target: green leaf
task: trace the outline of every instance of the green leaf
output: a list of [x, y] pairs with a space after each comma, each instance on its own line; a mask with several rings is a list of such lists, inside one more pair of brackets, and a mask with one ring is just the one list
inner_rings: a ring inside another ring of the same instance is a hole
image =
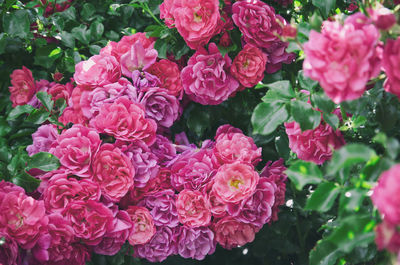
[[64, 18], [62, 16], [56, 15], [51, 17], [52, 22], [56, 29], [60, 32], [64, 30], [65, 22]]
[[322, 182], [323, 180], [323, 176], [321, 171], [317, 165], [313, 163], [300, 160], [298, 160], [288, 168], [285, 172], [289, 178], [293, 183], [298, 190], [302, 190], [305, 185], [312, 184], [317, 184]]
[[12, 178], [12, 182], [17, 185], [24, 188], [26, 191], [27, 192], [32, 192], [36, 190], [39, 185], [41, 181], [25, 172], [20, 172], [22, 173], [18, 173], [15, 177]]
[[91, 20], [96, 11], [95, 7], [91, 4], [89, 3], [85, 3], [83, 6], [81, 13], [82, 18], [87, 21]]
[[280, 157], [285, 158], [283, 159], [288, 160], [290, 156], [290, 153], [289, 142], [287, 134], [285, 132], [281, 132], [275, 139], [275, 146], [278, 153]]
[[36, 95], [39, 100], [47, 110], [47, 111], [51, 112], [53, 108], [54, 104], [54, 102], [51, 95], [43, 91], [41, 91], [36, 94]]
[[323, 113], [323, 118], [326, 123], [328, 123], [335, 131], [338, 128], [340, 120], [339, 119], [336, 114], [330, 113]]
[[305, 102], [298, 100], [294, 100], [296, 101], [291, 101], [291, 114], [295, 121], [299, 124], [302, 131], [313, 129], [314, 129], [319, 126], [321, 119], [321, 114], [320, 112], [313, 109], [312, 109], [311, 105]]
[[327, 182], [319, 185], [317, 188], [311, 195], [308, 199], [305, 208], [307, 210], [315, 210], [321, 212], [325, 212], [329, 210], [330, 210], [334, 203], [336, 198], [339, 194], [341, 190], [340, 191], [340, 187], [336, 184], [332, 182]]
[[316, 107], [323, 111], [323, 112], [328, 114], [332, 112], [335, 108], [335, 104], [323, 93], [313, 93], [311, 96], [311, 101], [315, 107]]
[[14, 120], [16, 119], [23, 114], [30, 113], [36, 109], [30, 105], [19, 105], [12, 109], [8, 115], [7, 120]]
[[31, 113], [30, 114], [26, 119], [26, 121], [36, 124], [41, 124], [47, 120], [50, 115], [50, 114], [46, 109], [42, 108], [38, 109], [36, 109]]
[[312, 0], [312, 4], [321, 10], [321, 11], [325, 18], [328, 18], [330, 11], [334, 9], [336, 4], [336, 0], [323, 0], [325, 1], [317, 0]]
[[0, 116], [0, 137], [6, 136], [11, 130], [12, 130], [5, 117]]
[[156, 41], [154, 47], [158, 52], [158, 57], [163, 59], [167, 59], [167, 51], [168, 45], [166, 41], [160, 39]]
[[313, 30], [314, 29], [316, 31], [320, 32], [323, 21], [322, 17], [317, 13], [319, 12], [314, 12], [310, 19], [310, 24]]
[[319, 240], [321, 241], [318, 241], [316, 246], [311, 250], [310, 255], [310, 260], [309, 265], [335, 265], [338, 258], [342, 256], [343, 252], [339, 251], [336, 246], [332, 243], [328, 241], [324, 240]]
[[92, 40], [95, 41], [99, 40], [102, 36], [104, 32], [104, 26], [101, 22], [97, 21], [94, 21], [90, 26], [90, 28], [89, 28]]
[[258, 134], [267, 135], [275, 131], [278, 126], [284, 122], [288, 121], [289, 116], [288, 112], [286, 108], [285, 104], [275, 102], [271, 103], [266, 103], [264, 102], [257, 105], [252, 115], [251, 120], [252, 125], [254, 130], [253, 133]]
[[355, 143], [351, 143], [346, 145], [337, 151], [335, 151], [330, 162], [329, 162], [327, 166], [326, 171], [329, 175], [334, 175], [338, 173], [340, 169], [359, 163], [366, 162], [372, 158], [376, 156], [376, 154], [374, 150], [364, 145]]
[[318, 85], [318, 82], [313, 80], [308, 77], [304, 76], [304, 73], [302, 69], [301, 71], [299, 71], [297, 78], [300, 86], [301, 88], [309, 91], [313, 91]]
[[7, 37], [5, 33], [0, 33], [0, 54], [4, 53], [7, 43]]
[[286, 48], [286, 52], [289, 53], [299, 51], [301, 50], [301, 48], [298, 43], [294, 41], [290, 41], [288, 47]]
[[376, 226], [376, 223], [373, 219], [372, 221], [370, 213], [365, 215], [352, 215], [339, 221], [340, 226], [333, 231], [329, 237], [327, 237], [327, 240], [334, 244], [341, 251], [348, 253], [352, 251], [356, 247], [365, 246], [373, 242], [375, 237], [374, 227]]
[[34, 64], [37, 65], [41, 66], [47, 69], [51, 68], [53, 66], [54, 62], [57, 58], [53, 57], [50, 57], [50, 53], [56, 48], [54, 45], [48, 45], [36, 49], [35, 55], [34, 58]]
[[[305, 22], [301, 22], [298, 24], [297, 31], [297, 37], [300, 43], [304, 43], [304, 42], [308, 41], [310, 30], [311, 32], [311, 28], [310, 24], [309, 24]], [[319, 1], [321, 0], [317, 0]]]
[[66, 10], [62, 12], [59, 13], [61, 17], [62, 16], [65, 20], [72, 20], [72, 21], [76, 20], [76, 11], [75, 7], [72, 6], [70, 7]]
[[264, 102], [269, 103], [287, 103], [291, 101], [295, 96], [295, 94], [290, 84], [290, 82], [285, 80], [286, 81], [280, 81], [269, 84], [262, 85], [264, 86], [269, 88], [269, 89], [266, 94], [262, 99]]
[[97, 45], [90, 45], [89, 48], [90, 53], [94, 55], [99, 54], [99, 53], [101, 49], [101, 47]]
[[207, 129], [210, 122], [210, 113], [205, 111], [198, 111], [199, 109], [195, 107], [195, 108], [190, 111], [189, 116], [186, 122], [187, 125], [189, 129], [195, 133], [198, 137], [202, 137], [205, 130]]
[[364, 190], [356, 188], [353, 188], [349, 189], [345, 190], [347, 191], [342, 192], [340, 199], [340, 204], [339, 202], [341, 212], [348, 211], [352, 213], [355, 212], [359, 211], [363, 201], [366, 196], [366, 194], [368, 190]]
[[49, 171], [56, 170], [59, 168], [60, 164], [59, 159], [55, 156], [52, 154], [45, 152], [40, 152], [35, 154], [28, 159], [27, 167], [27, 171], [34, 168], [39, 169], [45, 171]]
[[88, 45], [90, 41], [90, 31], [88, 31], [86, 26], [84, 25], [80, 25], [80, 26], [73, 28], [71, 32], [72, 32], [73, 37], [85, 45]]
[[74, 48], [75, 46], [75, 40], [74, 36], [70, 33], [65, 31], [62, 31], [60, 34], [61, 42], [66, 46], [70, 48]]
[[3, 28], [5, 32], [12, 36], [14, 36], [22, 38], [22, 39], [27, 38], [30, 32], [30, 23], [29, 18], [28, 11], [22, 9], [8, 14], [4, 14], [3, 19]]

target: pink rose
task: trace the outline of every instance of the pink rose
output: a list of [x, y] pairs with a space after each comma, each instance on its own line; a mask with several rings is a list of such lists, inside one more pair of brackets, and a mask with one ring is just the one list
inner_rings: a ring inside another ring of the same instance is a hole
[[214, 234], [211, 229], [207, 227], [191, 228], [184, 226], [180, 226], [180, 233], [178, 242], [177, 247], [179, 255], [185, 258], [190, 258], [198, 260], [202, 260], [208, 255], [212, 255], [215, 251], [216, 245], [215, 238]]
[[375, 70], [375, 66], [372, 62], [376, 56], [376, 47], [378, 43], [379, 36], [379, 32], [364, 15], [358, 13], [348, 17], [343, 26], [338, 22], [324, 21], [321, 33], [311, 31], [308, 42], [304, 45], [305, 59], [303, 64], [304, 74], [314, 80], [318, 81], [325, 92], [336, 104], [346, 100], [353, 100], [359, 98], [365, 90], [365, 87], [369, 79], [374, 77], [380, 72]]
[[262, 53], [262, 51], [256, 47], [250, 44], [246, 44], [243, 48], [235, 58], [233, 62], [232, 66], [230, 70], [232, 75], [245, 87], [252, 87], [259, 83], [264, 77], [264, 73], [267, 60], [266, 55]]
[[254, 143], [253, 138], [245, 136], [241, 131], [239, 132], [223, 133], [218, 135], [213, 151], [216, 157], [221, 164], [227, 163], [231, 163], [236, 161], [240, 161], [245, 162], [249, 164], [257, 165], [261, 159], [261, 155], [262, 149], [257, 147]]
[[105, 104], [101, 107], [98, 115], [90, 121], [91, 126], [101, 133], [105, 133], [113, 136], [117, 139], [125, 141], [142, 140], [149, 145], [154, 144], [157, 127], [155, 120], [145, 118], [145, 111], [143, 106], [137, 103], [135, 103], [125, 97], [121, 97], [112, 103]]
[[193, 191], [185, 189], [178, 194], [176, 202], [176, 206], [179, 219], [181, 223], [189, 227], [193, 227], [208, 226], [211, 220], [211, 214], [209, 202], [207, 200], [200, 191]]
[[376, 206], [386, 222], [396, 226], [400, 224], [400, 208], [398, 207], [398, 203], [400, 196], [400, 174], [399, 176], [400, 165], [398, 164], [392, 167], [388, 170], [382, 173], [379, 178], [377, 186], [373, 189], [373, 193], [371, 197], [373, 204]]
[[154, 48], [155, 38], [148, 38], [146, 37], [146, 33], [139, 32], [129, 36], [123, 36], [119, 42], [117, 43], [113, 49], [114, 54], [111, 55], [113, 55], [118, 59], [124, 54], [130, 51], [132, 46], [136, 43], [139, 42], [146, 49], [150, 49]]
[[41, 236], [47, 231], [48, 218], [46, 215], [43, 201], [38, 201], [29, 196], [27, 196], [23, 193], [6, 193], [0, 205], [0, 210], [2, 213], [0, 216], [0, 225], [8, 235], [14, 239], [23, 249], [31, 249], [37, 242]]
[[0, 232], [0, 238], [2, 238], [4, 242], [1, 247], [0, 250], [0, 264], [15, 265], [17, 265], [18, 257], [19, 250], [18, 245], [12, 237], [3, 232]]
[[393, 26], [396, 24], [396, 17], [391, 10], [379, 5], [378, 5], [376, 9], [368, 8], [367, 10], [373, 22], [378, 29], [383, 30], [388, 30]]
[[158, 54], [157, 50], [150, 48], [145, 49], [140, 41], [138, 41], [132, 45], [129, 50], [120, 57], [120, 62], [123, 75], [127, 77], [131, 76], [133, 71], [138, 70], [145, 70], [149, 67], [156, 61]]
[[262, 1], [256, 0], [249, 0], [247, 1], [238, 1], [233, 4], [232, 9], [232, 18], [234, 22], [239, 28], [239, 30], [243, 33], [243, 37], [246, 42], [254, 45], [260, 48], [268, 48], [275, 42], [280, 41], [277, 35], [281, 35], [282, 31], [281, 25], [276, 21], [277, 17], [273, 8]]
[[400, 250], [400, 234], [398, 230], [397, 231], [397, 226], [383, 221], [383, 222], [377, 225], [375, 232], [376, 235], [375, 240], [377, 246], [379, 250], [387, 249], [389, 251], [393, 253], [398, 253]]
[[114, 202], [118, 202], [133, 186], [134, 182], [133, 179], [135, 174], [135, 170], [129, 158], [117, 147], [111, 144], [103, 144], [94, 158], [92, 166], [93, 170], [93, 180], [99, 184], [103, 195]]
[[180, 99], [182, 96], [183, 89], [181, 80], [180, 75], [180, 71], [178, 66], [175, 62], [169, 61], [171, 60], [162, 59], [151, 66], [147, 71], [152, 74], [156, 76], [160, 79], [161, 83], [161, 87], [167, 89], [168, 93]]
[[57, 83], [56, 83], [50, 87], [47, 92], [52, 96], [52, 100], [55, 101], [61, 98], [65, 100], [66, 103], [68, 103], [68, 101], [72, 93], [73, 87], [74, 86], [70, 83], [65, 84], [65, 85]]
[[73, 201], [67, 205], [67, 207], [63, 210], [62, 214], [70, 223], [74, 231], [76, 237], [80, 238], [85, 244], [90, 245], [95, 245], [99, 244], [106, 233], [112, 231], [114, 227], [113, 220], [113, 215], [110, 209], [98, 202], [92, 201]]
[[219, 0], [204, 0], [182, 1], [174, 0], [176, 1], [165, 1], [160, 7], [160, 17], [165, 19], [167, 25], [170, 27], [174, 24], [180, 34], [184, 39], [189, 47], [196, 50], [208, 43], [213, 36], [218, 33], [218, 24], [221, 19], [221, 16], [219, 12]]
[[78, 85], [88, 89], [93, 89], [97, 87], [112, 83], [117, 82], [121, 75], [121, 68], [117, 60], [114, 56], [106, 55], [94, 55], [87, 60], [80, 62], [75, 66], [75, 70], [74, 79]]
[[285, 123], [286, 132], [289, 139], [289, 146], [292, 151], [297, 154], [298, 158], [305, 161], [310, 161], [319, 164], [323, 164], [325, 161], [330, 159], [334, 150], [339, 148], [345, 144], [345, 141], [339, 129], [335, 130], [329, 125], [321, 120], [321, 124], [316, 128], [312, 130], [301, 131], [299, 124], [295, 122]]
[[214, 184], [212, 188], [216, 196], [221, 200], [226, 203], [237, 203], [245, 199], [250, 197], [254, 192], [258, 183], [259, 179], [259, 175], [253, 168], [251, 165], [238, 161], [231, 164], [225, 164], [220, 167], [214, 179]]
[[156, 231], [153, 220], [153, 218], [147, 208], [136, 206], [129, 206], [127, 210], [133, 224], [133, 227], [130, 234], [128, 238], [129, 243], [133, 246], [140, 244], [144, 244], [150, 241]]
[[99, 135], [95, 130], [79, 125], [75, 125], [64, 131], [53, 144], [49, 152], [53, 154], [59, 158], [62, 165], [70, 170], [74, 174], [80, 177], [89, 177], [91, 174], [91, 168], [92, 158], [97, 151], [101, 142]]
[[255, 233], [259, 230], [251, 224], [242, 223], [232, 217], [228, 216], [221, 219], [216, 223], [212, 227], [215, 234], [215, 239], [223, 248], [230, 249], [245, 245], [245, 244], [253, 241], [255, 237]]
[[14, 105], [11, 106], [15, 107], [18, 105], [24, 105], [28, 103], [34, 96], [36, 92], [35, 82], [33, 78], [32, 73], [29, 69], [24, 66], [23, 65], [22, 69], [18, 69], [14, 70], [12, 74], [10, 75], [11, 81], [12, 86], [9, 87], [10, 94], [10, 99]]
[[209, 202], [210, 204], [210, 210], [212, 214], [213, 217], [217, 218], [221, 218], [227, 215], [227, 204], [220, 199], [215, 195], [215, 191], [212, 188], [214, 184], [214, 179], [213, 179], [201, 190]]
[[51, 146], [57, 139], [59, 135], [56, 126], [52, 124], [46, 124], [40, 126], [35, 133], [32, 134], [33, 143], [26, 148], [27, 152], [31, 156], [39, 152], [47, 152], [50, 150]]
[[208, 52], [203, 48], [197, 50], [195, 54], [189, 59], [188, 64], [182, 71], [181, 74], [182, 83], [186, 94], [188, 95], [190, 99], [204, 105], [217, 105], [229, 98], [232, 94], [236, 92], [239, 87], [238, 81], [230, 74], [231, 60], [227, 53], [223, 58], [215, 43], [210, 43]]
[[383, 69], [387, 76], [387, 78], [384, 84], [385, 91], [392, 93], [396, 95], [400, 98], [400, 68], [399, 64], [400, 56], [400, 36], [396, 40], [388, 39], [384, 48], [383, 59], [382, 63], [383, 65]]

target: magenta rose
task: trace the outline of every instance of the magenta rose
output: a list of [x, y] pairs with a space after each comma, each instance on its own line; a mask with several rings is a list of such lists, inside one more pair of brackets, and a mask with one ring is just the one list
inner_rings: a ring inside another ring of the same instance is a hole
[[117, 202], [133, 187], [135, 171], [130, 159], [118, 148], [111, 144], [103, 144], [99, 149], [99, 150], [94, 158], [92, 166], [93, 170], [93, 180], [99, 184], [103, 195], [113, 202]]
[[113, 214], [110, 209], [105, 206], [101, 203], [93, 201], [73, 201], [63, 210], [62, 214], [70, 223], [74, 231], [76, 237], [80, 238], [85, 244], [90, 245], [95, 245], [99, 244], [106, 233], [112, 231], [114, 227], [113, 218], [114, 220]]
[[121, 249], [121, 248], [128, 238], [132, 228], [132, 223], [129, 214], [125, 211], [119, 210], [121, 211], [117, 211], [113, 221], [113, 229], [106, 233], [103, 238], [101, 242], [94, 247], [94, 252], [99, 254], [112, 256], [117, 254]]
[[73, 87], [72, 83], [62, 84], [56, 83], [49, 87], [49, 88], [47, 92], [52, 96], [52, 100], [55, 101], [62, 98], [63, 99], [64, 99], [67, 104], [72, 93]]
[[28, 146], [26, 149], [29, 155], [31, 156], [39, 152], [47, 152], [50, 150], [52, 143], [56, 141], [59, 135], [56, 126], [51, 124], [46, 124], [40, 126], [35, 133], [32, 134], [33, 144]]
[[212, 188], [218, 198], [222, 201], [226, 203], [237, 203], [243, 200], [249, 198], [253, 194], [255, 190], [259, 180], [259, 176], [258, 174], [251, 165], [238, 161], [231, 164], [225, 164], [220, 167], [214, 179], [214, 183]]
[[381, 250], [385, 249], [393, 253], [398, 253], [400, 250], [400, 233], [397, 229], [397, 225], [393, 225], [384, 221], [383, 222], [377, 225], [375, 232], [376, 235], [375, 240], [378, 249]]
[[134, 255], [140, 258], [144, 258], [151, 262], [161, 262], [165, 260], [168, 256], [177, 254], [177, 239], [179, 231], [179, 227], [172, 228], [165, 226], [161, 226], [157, 228], [156, 232], [148, 243], [141, 245], [134, 245]]
[[261, 153], [262, 149], [257, 147], [254, 142], [252, 138], [246, 136], [241, 132], [234, 132], [222, 133], [218, 134], [213, 151], [216, 157], [221, 164], [227, 163], [231, 163], [237, 161], [241, 161], [250, 164], [257, 165], [261, 158]]
[[176, 196], [175, 192], [171, 189], [164, 189], [164, 190], [145, 196], [143, 200], [138, 203], [138, 206], [143, 206], [150, 210], [151, 215], [154, 219], [154, 224], [158, 226], [162, 226], [175, 227], [179, 224], [178, 215], [176, 208]]
[[12, 237], [3, 232], [0, 232], [0, 238], [5, 242], [1, 245], [0, 250], [0, 264], [15, 265], [17, 265], [18, 259], [18, 254], [19, 250], [18, 245]]
[[153, 220], [153, 218], [147, 208], [136, 206], [129, 206], [127, 211], [132, 222], [133, 226], [129, 235], [128, 239], [129, 243], [133, 246], [140, 244], [145, 244], [151, 240], [156, 231]]
[[199, 150], [191, 150], [181, 153], [174, 161], [171, 166], [171, 182], [174, 188], [178, 191], [185, 189], [198, 190], [205, 186], [214, 176], [216, 174], [218, 167], [216, 162], [210, 149], [203, 148]]
[[373, 193], [371, 197], [373, 204], [377, 207], [379, 211], [383, 216], [384, 220], [389, 223], [396, 226], [400, 224], [400, 209], [398, 206], [398, 199], [400, 196], [400, 173], [399, 175], [400, 165], [398, 164], [392, 167], [388, 170], [382, 173], [379, 178], [377, 186], [373, 189]]
[[12, 74], [10, 75], [11, 81], [12, 86], [9, 87], [10, 94], [10, 99], [12, 102], [14, 108], [18, 105], [24, 105], [28, 103], [34, 96], [36, 92], [35, 82], [33, 78], [32, 73], [29, 69], [24, 66], [23, 65], [22, 69], [18, 69], [14, 70]]
[[179, 219], [181, 223], [189, 227], [193, 227], [208, 226], [211, 220], [210, 204], [200, 191], [194, 191], [185, 189], [178, 194], [176, 201], [176, 207]]
[[177, 245], [177, 250], [179, 255], [185, 258], [190, 258], [198, 260], [203, 260], [206, 255], [212, 255], [215, 251], [216, 245], [215, 238], [214, 234], [211, 229], [207, 227], [191, 228], [184, 226], [180, 226], [180, 233]]
[[189, 59], [188, 64], [182, 71], [181, 74], [182, 83], [186, 94], [188, 95], [190, 99], [204, 105], [216, 105], [226, 100], [230, 96], [238, 90], [239, 84], [237, 80], [230, 74], [231, 60], [227, 53], [223, 58], [215, 43], [210, 43], [207, 51], [203, 48], [197, 50], [195, 54]]
[[105, 104], [101, 107], [98, 115], [90, 121], [90, 125], [95, 128], [99, 132], [111, 135], [120, 140], [125, 141], [143, 140], [146, 144], [151, 145], [155, 140], [157, 125], [154, 120], [145, 118], [145, 109], [141, 104], [135, 103], [125, 97], [121, 97], [112, 103]]
[[250, 44], [246, 44], [243, 48], [235, 58], [232, 65], [230, 71], [233, 77], [234, 77], [239, 81], [241, 85], [248, 88], [252, 87], [259, 83], [264, 77], [265, 66], [267, 62], [267, 58], [265, 54], [263, 54], [261, 50], [254, 46]]
[[117, 60], [114, 56], [106, 55], [94, 55], [87, 60], [80, 62], [75, 66], [75, 70], [74, 79], [78, 85], [88, 89], [93, 89], [99, 86], [103, 86], [112, 83], [117, 82], [121, 75], [121, 69], [120, 65]]
[[180, 70], [178, 66], [175, 62], [169, 60], [163, 59], [153, 64], [150, 68], [146, 69], [150, 73], [156, 76], [160, 79], [161, 83], [161, 87], [167, 89], [168, 93], [178, 98], [182, 97], [183, 88], [180, 76]]
[[152, 65], [156, 61], [158, 54], [157, 50], [151, 47], [145, 48], [140, 41], [138, 41], [132, 45], [129, 50], [120, 57], [120, 62], [123, 75], [127, 77], [131, 76], [133, 71], [138, 70], [145, 70]]
[[383, 69], [387, 76], [387, 78], [384, 84], [385, 91], [392, 93], [396, 95], [400, 98], [400, 68], [399, 64], [400, 56], [400, 36], [396, 40], [388, 39], [384, 48], [383, 59], [382, 63], [383, 65]]
[[315, 31], [311, 31], [308, 42], [304, 44], [305, 59], [303, 65], [304, 74], [314, 80], [318, 81], [325, 92], [336, 104], [346, 100], [353, 100], [358, 98], [364, 93], [366, 85], [369, 79], [374, 77], [380, 72], [375, 70], [375, 66], [372, 62], [376, 56], [376, 48], [379, 38], [379, 31], [361, 12], [348, 17], [343, 26], [339, 22], [325, 21], [322, 28], [321, 33]]
[[177, 120], [180, 108], [179, 100], [174, 96], [169, 94], [167, 90], [162, 88], [152, 87], [154, 88], [149, 88], [141, 89], [138, 96], [138, 100], [145, 108], [146, 117], [150, 118], [156, 121], [158, 125], [168, 128], [172, 126], [175, 120]]
[[245, 245], [245, 244], [253, 241], [255, 237], [255, 233], [259, 230], [251, 224], [242, 223], [234, 218], [229, 216], [227, 216], [217, 221], [212, 227], [215, 234], [215, 239], [223, 248], [230, 249]]
[[0, 205], [0, 210], [2, 213], [0, 216], [0, 225], [8, 235], [12, 238], [24, 249], [31, 249], [38, 241], [41, 235], [45, 233], [47, 229], [48, 219], [46, 215], [43, 201], [38, 201], [29, 196], [27, 196], [23, 193], [15, 193], [11, 192], [5, 194]]
[[96, 153], [101, 142], [99, 135], [95, 130], [76, 124], [61, 133], [61, 134], [53, 144], [49, 152], [53, 154], [60, 159], [60, 164], [72, 172], [71, 173], [80, 177], [91, 177], [91, 168], [92, 158]]
[[381, 30], [389, 30], [390, 28], [396, 24], [396, 17], [391, 10], [380, 5], [381, 6], [378, 5], [376, 9], [368, 8], [367, 11], [376, 27]]
[[165, 1], [160, 7], [160, 17], [164, 19], [166, 23], [170, 28], [174, 25], [189, 47], [196, 50], [208, 43], [213, 36], [218, 33], [218, 24], [220, 23], [221, 17], [219, 10], [219, 0], [205, 0], [183, 1], [174, 0], [176, 1]]
[[323, 121], [318, 127], [312, 130], [301, 131], [300, 126], [297, 122], [285, 123], [286, 132], [289, 139], [289, 146], [292, 151], [297, 154], [298, 158], [305, 161], [310, 161], [319, 164], [323, 164], [325, 161], [330, 159], [334, 150], [341, 147], [346, 143], [339, 129], [335, 130], [329, 125]]

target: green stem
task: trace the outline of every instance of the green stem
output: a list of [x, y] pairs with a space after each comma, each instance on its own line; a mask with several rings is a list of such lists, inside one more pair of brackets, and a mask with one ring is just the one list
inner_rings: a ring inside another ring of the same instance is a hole
[[148, 13], [159, 25], [164, 26], [165, 26], [151, 11], [147, 3], [140, 3], [142, 7], [142, 9]]

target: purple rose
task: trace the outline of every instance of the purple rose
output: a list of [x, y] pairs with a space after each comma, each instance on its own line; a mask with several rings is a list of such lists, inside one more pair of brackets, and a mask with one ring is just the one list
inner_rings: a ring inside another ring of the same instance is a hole
[[36, 132], [32, 134], [33, 144], [28, 146], [27, 149], [28, 154], [31, 156], [39, 152], [48, 152], [50, 149], [51, 144], [55, 141], [59, 135], [56, 126], [51, 124], [48, 124], [40, 126]]
[[0, 232], [0, 238], [3, 242], [3, 243], [0, 248], [0, 264], [2, 264], [17, 265], [18, 251], [18, 246], [16, 242], [4, 232]]
[[177, 247], [178, 254], [185, 258], [190, 258], [198, 260], [203, 260], [206, 255], [213, 254], [215, 250], [216, 246], [216, 242], [214, 239], [214, 233], [208, 227], [190, 228], [182, 225], [181, 229]]
[[140, 89], [150, 87], [158, 87], [162, 84], [161, 83], [158, 77], [147, 72], [141, 72], [138, 70], [136, 70], [132, 72], [132, 77], [133, 85], [138, 88]]
[[176, 153], [177, 151], [174, 144], [167, 138], [164, 136], [158, 134], [156, 137], [156, 142], [150, 147], [152, 152], [158, 159], [158, 164], [161, 165], [165, 165], [177, 155]]

